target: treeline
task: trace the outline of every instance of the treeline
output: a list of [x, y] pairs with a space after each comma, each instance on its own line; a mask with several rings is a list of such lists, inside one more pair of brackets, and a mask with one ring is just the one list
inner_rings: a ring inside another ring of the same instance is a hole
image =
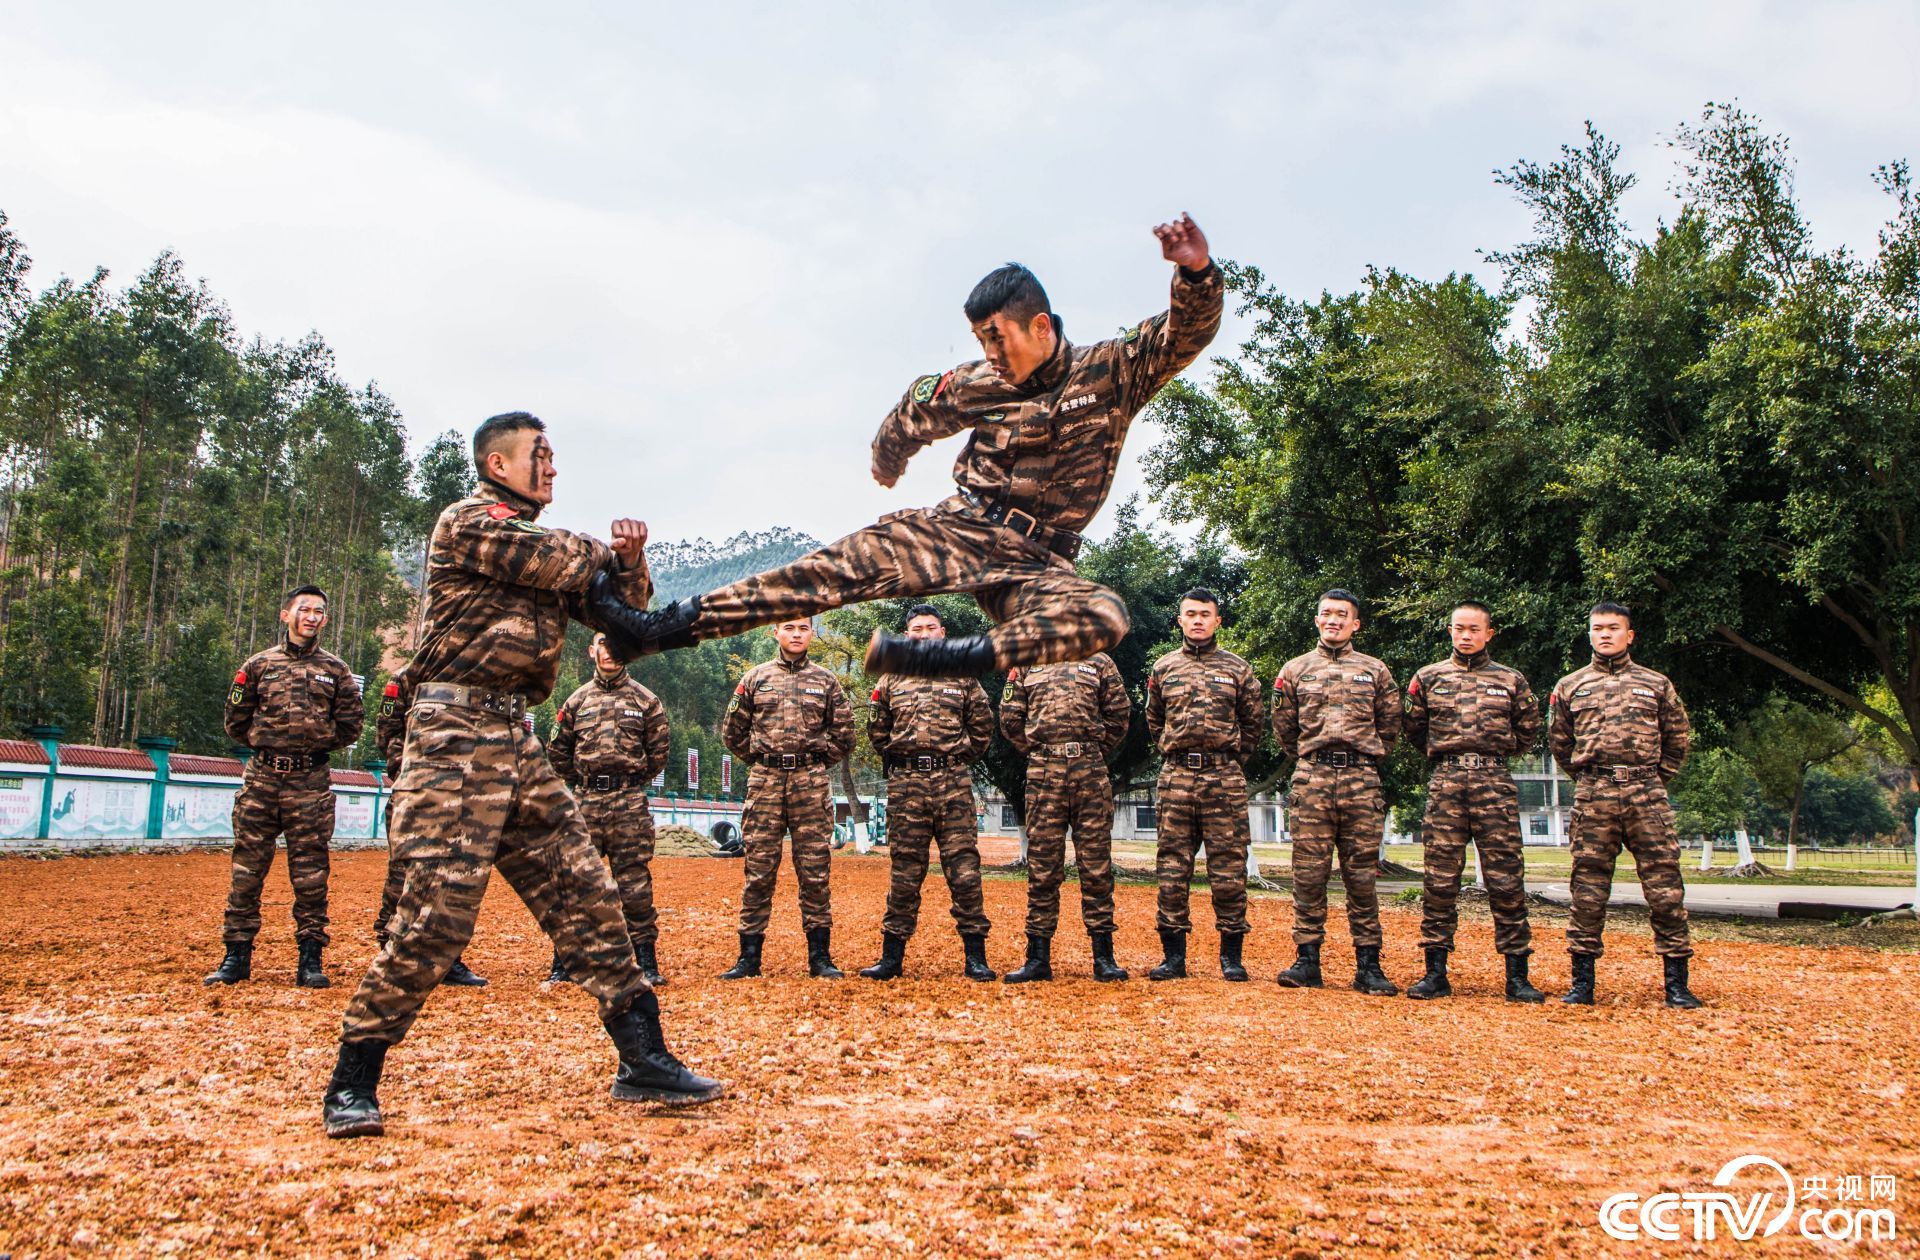
[[70, 738], [118, 745], [146, 732], [172, 734], [197, 751], [224, 749], [219, 703], [234, 662], [277, 637], [279, 600], [296, 581], [317, 581], [333, 596], [330, 642], [358, 672], [371, 673], [380, 659], [383, 633], [407, 621], [413, 600], [389, 557], [395, 542], [422, 527], [399, 411], [376, 386], [352, 387], [338, 377], [330, 349], [316, 333], [292, 344], [243, 337], [225, 306], [169, 252], [123, 289], [102, 270], [81, 283], [63, 278], [35, 295], [28, 285], [29, 256], [0, 214], [0, 727], [56, 722]]

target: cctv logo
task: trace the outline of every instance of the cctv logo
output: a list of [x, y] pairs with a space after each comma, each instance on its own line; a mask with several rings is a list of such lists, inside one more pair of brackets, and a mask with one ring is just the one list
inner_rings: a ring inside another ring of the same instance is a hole
[[[1599, 1224], [1611, 1238], [1622, 1241], [1678, 1241], [1685, 1235], [1696, 1241], [1712, 1241], [1724, 1236], [1744, 1242], [1779, 1234], [1795, 1221], [1796, 1196], [1794, 1179], [1777, 1161], [1761, 1155], [1745, 1155], [1728, 1162], [1713, 1179], [1714, 1190], [1659, 1193], [1645, 1198], [1631, 1191], [1606, 1198], [1599, 1211]], [[1892, 1239], [1897, 1231], [1892, 1209], [1835, 1207], [1825, 1211], [1813, 1206], [1800, 1212], [1796, 1223], [1801, 1236], [1809, 1240], [1851, 1241]], [[1742, 1196], [1729, 1189], [1737, 1176], [1750, 1168], [1770, 1171], [1778, 1180], [1778, 1186], [1755, 1190]]]

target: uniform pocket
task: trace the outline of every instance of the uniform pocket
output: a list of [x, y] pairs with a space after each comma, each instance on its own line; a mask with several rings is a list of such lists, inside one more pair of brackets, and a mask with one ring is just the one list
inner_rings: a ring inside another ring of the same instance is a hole
[[465, 776], [465, 765], [448, 761], [419, 761], [409, 760], [404, 763], [402, 772], [391, 788], [394, 793], [429, 791], [438, 792], [457, 792], [463, 787]]

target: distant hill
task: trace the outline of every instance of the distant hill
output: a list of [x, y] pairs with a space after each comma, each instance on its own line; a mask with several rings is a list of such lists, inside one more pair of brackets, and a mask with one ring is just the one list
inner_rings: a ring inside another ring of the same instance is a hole
[[655, 605], [707, 591], [764, 570], [782, 565], [821, 546], [819, 542], [809, 535], [780, 525], [762, 531], [744, 531], [716, 544], [703, 538], [685, 542], [649, 542], [646, 553], [656, 589]]

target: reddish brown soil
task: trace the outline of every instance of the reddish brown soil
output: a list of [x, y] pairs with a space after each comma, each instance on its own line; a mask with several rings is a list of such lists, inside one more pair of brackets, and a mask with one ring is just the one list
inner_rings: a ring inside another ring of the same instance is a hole
[[[1596, 1226], [1596, 1208], [1610, 1193], [1699, 1187], [1736, 1154], [1767, 1153], [1799, 1176], [1895, 1175], [1902, 1252], [1920, 1227], [1914, 956], [1708, 942], [1694, 964], [1704, 1012], [1661, 1008], [1648, 939], [1623, 926], [1601, 966], [1603, 1005], [1591, 1010], [1505, 1004], [1486, 923], [1465, 925], [1449, 1003], [1279, 990], [1270, 979], [1290, 955], [1286, 900], [1258, 898], [1247, 956], [1257, 982], [1147, 983], [1156, 952], [1150, 887], [1122, 886], [1120, 954], [1135, 980], [1097, 986], [1077, 927], [1057, 939], [1058, 983], [1018, 987], [966, 983], [937, 876], [901, 983], [808, 981], [789, 872], [784, 871], [764, 980], [725, 985], [712, 977], [732, 958], [739, 863], [685, 857], [658, 862], [668, 1038], [690, 1064], [731, 1081], [729, 1097], [699, 1112], [665, 1113], [608, 1098], [612, 1056], [583, 992], [540, 985], [548, 948], [502, 882], [491, 890], [469, 958], [493, 986], [439, 993], [388, 1065], [385, 1139], [328, 1142], [317, 1116], [342, 1006], [367, 959], [384, 855], [336, 858], [331, 990], [296, 990], [283, 869], [277, 865], [253, 984], [210, 991], [199, 980], [216, 962], [227, 863], [211, 853], [0, 863], [0, 1253], [479, 1255], [770, 1254], [896, 1255], [1606, 1255], [1623, 1250]], [[846, 851], [833, 864], [838, 961], [850, 971], [876, 954], [887, 863]], [[1016, 963], [1024, 884], [989, 880], [993, 965]], [[1417, 914], [1386, 910], [1388, 970], [1402, 985], [1416, 975]], [[1535, 976], [1556, 991], [1568, 980], [1562, 935], [1542, 929]], [[1799, 1255], [1811, 1246], [1779, 1238], [1734, 1249]], [[1329, 980], [1350, 978], [1345, 942], [1329, 947]], [[1194, 974], [1213, 977], [1211, 933], [1201, 933]]]

